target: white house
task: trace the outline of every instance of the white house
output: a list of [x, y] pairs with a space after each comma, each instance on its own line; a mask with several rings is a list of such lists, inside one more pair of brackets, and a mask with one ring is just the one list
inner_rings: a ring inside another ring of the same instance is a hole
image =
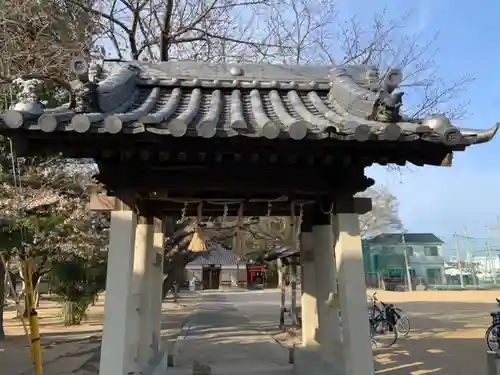
[[404, 236], [400, 233], [384, 233], [369, 239], [366, 241], [369, 247], [368, 251], [370, 272], [383, 275], [388, 274], [399, 274], [405, 278], [405, 247], [407, 252], [409, 266], [411, 271], [412, 278], [425, 280], [426, 284], [443, 284], [445, 281], [445, 264], [442, 246], [444, 242], [432, 233], [405, 233]]

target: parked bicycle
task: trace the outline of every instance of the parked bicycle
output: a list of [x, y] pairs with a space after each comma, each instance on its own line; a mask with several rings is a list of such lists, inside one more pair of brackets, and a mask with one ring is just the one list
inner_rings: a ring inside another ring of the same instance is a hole
[[[488, 349], [492, 351], [498, 352], [500, 349], [500, 311], [497, 311], [490, 314], [492, 318], [492, 322], [490, 326], [486, 331], [485, 337]], [[500, 299], [496, 298], [497, 306], [500, 307]]]
[[[378, 348], [386, 348], [392, 346], [397, 341], [398, 335], [396, 327], [396, 320], [393, 306], [389, 304], [385, 304], [377, 300], [375, 293], [372, 299], [371, 308], [369, 312], [370, 334], [372, 344]], [[381, 307], [377, 306], [377, 302], [381, 305]]]
[[[372, 309], [374, 313], [378, 314], [382, 313], [382, 310], [387, 306], [391, 306], [394, 313], [394, 316], [396, 320], [396, 324], [395, 324], [398, 336], [406, 337], [409, 333], [411, 328], [410, 321], [407, 315], [403, 311], [402, 309], [398, 308], [393, 305], [389, 305], [385, 304], [377, 298], [377, 291], [372, 296]], [[378, 306], [379, 304], [382, 308], [382, 309]]]

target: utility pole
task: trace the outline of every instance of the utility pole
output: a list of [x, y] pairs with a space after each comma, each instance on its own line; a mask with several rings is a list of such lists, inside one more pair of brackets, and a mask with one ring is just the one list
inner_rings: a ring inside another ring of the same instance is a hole
[[487, 238], [485, 242], [487, 252], [489, 267], [489, 271], [493, 278], [493, 281], [495, 285], [497, 284], [496, 269], [496, 265], [492, 256], [491, 247], [490, 248], [488, 237], [489, 239], [491, 229], [493, 229], [488, 226], [485, 226], [485, 227], [487, 231]]
[[467, 255], [469, 266], [471, 269], [473, 280], [474, 287], [475, 286], [477, 286], [477, 281], [476, 272], [475, 268], [473, 264], [472, 253], [466, 225], [464, 225], [464, 234], [465, 238]]
[[455, 244], [456, 256], [458, 271], [459, 271], [460, 283], [461, 287], [463, 288], [465, 287], [464, 282], [463, 274], [462, 270], [460, 253], [459, 242], [458, 237], [456, 233], [454, 233]]
[[406, 241], [405, 237], [405, 233], [404, 229], [401, 233], [402, 244], [403, 244], [404, 249], [405, 267], [406, 271], [407, 285], [408, 291], [413, 291], [412, 289], [412, 285], [410, 268], [408, 254], [408, 250]]
[[496, 270], [494, 270], [493, 263], [494, 265], [493, 260], [491, 250], [488, 240], [486, 240], [486, 246], [488, 259], [489, 267], [489, 273], [492, 275], [495, 286], [497, 283], [496, 274]]

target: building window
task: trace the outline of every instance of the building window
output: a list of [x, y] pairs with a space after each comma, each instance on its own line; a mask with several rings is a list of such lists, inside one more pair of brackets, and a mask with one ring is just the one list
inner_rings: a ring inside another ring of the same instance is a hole
[[439, 251], [437, 246], [424, 246], [424, 250], [425, 256], [439, 256]]
[[414, 255], [413, 248], [412, 246], [406, 246], [406, 250], [407, 254], [409, 257]]
[[381, 252], [384, 254], [394, 253], [394, 247], [392, 246], [384, 246], [381, 248]]
[[441, 269], [437, 268], [429, 268], [426, 270], [427, 282], [430, 284], [440, 284], [442, 281], [442, 274]]

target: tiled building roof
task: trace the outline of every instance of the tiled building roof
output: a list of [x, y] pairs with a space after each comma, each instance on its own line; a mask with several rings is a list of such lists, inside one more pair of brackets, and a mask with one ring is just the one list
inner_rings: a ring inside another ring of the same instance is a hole
[[246, 258], [238, 255], [233, 252], [223, 248], [219, 245], [215, 245], [215, 246], [211, 248], [204, 252], [199, 253], [199, 256], [193, 261], [188, 264], [192, 266], [215, 265], [235, 265], [239, 264], [244, 266], [247, 262]]
[[9, 128], [23, 128], [45, 132], [68, 131], [80, 133], [151, 133], [176, 137], [192, 136], [205, 138], [243, 136], [264, 138], [319, 139], [330, 138], [363, 141], [372, 140], [441, 142], [449, 146], [474, 144], [487, 141], [493, 137], [497, 128], [483, 131], [456, 128], [445, 118], [439, 116], [422, 120], [409, 120], [399, 115], [402, 93], [390, 94], [398, 85], [379, 78], [375, 69], [364, 66], [291, 66], [238, 64], [232, 65], [218, 65], [189, 61], [159, 63], [106, 63], [107, 77], [96, 85], [96, 92], [99, 111], [85, 111], [70, 109], [66, 106], [37, 113], [26, 111], [26, 106], [15, 106], [3, 116], [3, 125]]

